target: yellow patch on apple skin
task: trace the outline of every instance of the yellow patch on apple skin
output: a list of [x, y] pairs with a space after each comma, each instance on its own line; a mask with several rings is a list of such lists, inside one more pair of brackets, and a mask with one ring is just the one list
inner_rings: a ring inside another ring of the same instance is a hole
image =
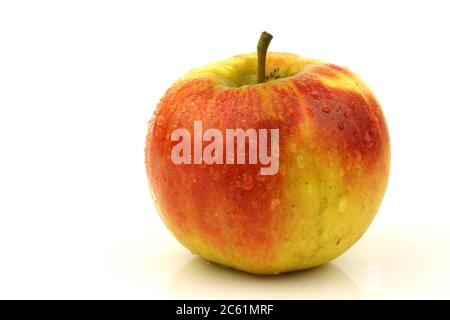
[[358, 240], [370, 224], [376, 213], [383, 197], [386, 181], [380, 181], [368, 175], [361, 175], [360, 179], [348, 184], [340, 174], [341, 162], [342, 158], [340, 154], [318, 148], [316, 152], [307, 149], [303, 152], [304, 156], [302, 167], [298, 167], [294, 162], [295, 154], [289, 157], [288, 171], [283, 183], [282, 201], [289, 210], [288, 216], [290, 220], [288, 224], [290, 228], [284, 232], [289, 241], [280, 245], [277, 257], [272, 268], [278, 272], [282, 272], [310, 268], [324, 263], [340, 255]]

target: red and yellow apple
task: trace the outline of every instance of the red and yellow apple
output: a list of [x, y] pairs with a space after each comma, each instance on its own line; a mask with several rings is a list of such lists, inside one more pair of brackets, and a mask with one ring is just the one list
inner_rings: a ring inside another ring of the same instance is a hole
[[[361, 237], [375, 216], [383, 197], [387, 183], [390, 164], [390, 146], [387, 126], [380, 106], [371, 90], [359, 77], [346, 68], [292, 54], [270, 52], [264, 58], [265, 82], [258, 81], [258, 55], [253, 53], [236, 56], [195, 69], [174, 83], [161, 100], [150, 122], [146, 143], [146, 166], [151, 192], [161, 217], [174, 236], [190, 251], [210, 261], [256, 274], [274, 274], [314, 267], [325, 263], [340, 255]], [[194, 121], [202, 121], [203, 129], [214, 128], [224, 131], [230, 128], [279, 129], [279, 169], [276, 175], [260, 175], [261, 164], [173, 164], [170, 153], [176, 143], [171, 138], [172, 132], [179, 128], [192, 129]]]

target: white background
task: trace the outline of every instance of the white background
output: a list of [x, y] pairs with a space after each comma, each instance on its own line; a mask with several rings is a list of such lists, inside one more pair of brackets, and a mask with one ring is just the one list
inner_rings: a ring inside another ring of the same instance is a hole
[[[389, 1], [385, 2], [341, 1], [228, 1], [1, 1], [0, 6], [0, 298], [392, 298], [450, 298], [450, 213], [449, 192], [450, 84], [449, 9], [447, 1]], [[149, 196], [144, 167], [144, 146], [147, 124], [159, 99], [174, 80], [192, 68], [212, 61], [255, 50], [257, 39], [264, 29], [275, 35], [270, 50], [295, 53], [351, 67], [369, 83], [381, 102], [389, 125], [392, 145], [392, 168], [389, 186], [381, 209], [366, 235], [345, 254], [322, 268], [273, 277], [258, 277], [218, 267], [194, 257], [173, 239], [160, 220]]]

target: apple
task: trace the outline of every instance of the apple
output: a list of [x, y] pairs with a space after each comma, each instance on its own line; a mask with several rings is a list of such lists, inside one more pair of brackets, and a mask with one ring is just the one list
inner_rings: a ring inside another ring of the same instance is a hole
[[[315, 267], [334, 259], [353, 245], [368, 228], [380, 205], [386, 188], [390, 165], [390, 145], [387, 125], [378, 101], [367, 85], [349, 69], [332, 64], [287, 53], [266, 52], [272, 36], [263, 32], [257, 47], [257, 52], [236, 56], [192, 70], [173, 84], [160, 101], [150, 122], [146, 141], [145, 162], [151, 193], [161, 218], [176, 238], [193, 253], [213, 262], [255, 274], [274, 274]], [[238, 145], [227, 145], [227, 132], [244, 132], [245, 161], [236, 162]], [[258, 141], [253, 147], [271, 157], [271, 165], [258, 156], [251, 161], [250, 132], [256, 132], [257, 139], [266, 131], [266, 145]], [[270, 165], [275, 168], [269, 172], [261, 170]], [[174, 153], [182, 158], [174, 162]], [[277, 131], [279, 140], [272, 139]], [[214, 161], [208, 161], [207, 156], [212, 156]]]

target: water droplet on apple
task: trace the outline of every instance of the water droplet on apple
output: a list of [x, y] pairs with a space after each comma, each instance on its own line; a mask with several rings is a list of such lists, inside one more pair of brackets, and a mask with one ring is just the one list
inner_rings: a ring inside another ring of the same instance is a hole
[[367, 148], [370, 149], [373, 145], [373, 140], [370, 132], [368, 131], [366, 131], [363, 137], [364, 142]]
[[322, 107], [322, 112], [326, 113], [330, 113], [331, 112], [331, 108], [327, 107]]
[[309, 194], [313, 194], [314, 193], [314, 189], [312, 184], [311, 183], [307, 183], [306, 187], [307, 189], [307, 191]]
[[347, 101], [347, 105], [350, 109], [354, 110], [356, 103], [354, 100], [349, 100]]
[[344, 194], [340, 196], [338, 202], [338, 210], [341, 214], [342, 213], [346, 210], [348, 202], [348, 198], [346, 194]]
[[356, 166], [357, 168], [361, 167], [361, 163], [363, 155], [362, 155], [361, 151], [357, 150], [355, 152], [355, 158], [357, 163]]
[[256, 178], [257, 181], [260, 182], [264, 182], [266, 180], [266, 176], [262, 175], [257, 175]]
[[289, 147], [289, 151], [291, 152], [295, 152], [296, 150], [296, 144], [294, 143], [290, 143], [288, 149]]
[[314, 118], [314, 112], [309, 108], [307, 108], [306, 111], [307, 114], [310, 119]]
[[160, 126], [164, 125], [165, 121], [165, 117], [163, 115], [159, 115], [157, 118], [156, 123], [159, 127]]
[[244, 173], [242, 177], [241, 185], [242, 189], [249, 191], [249, 190], [253, 189], [254, 185], [254, 182], [252, 176], [246, 173]]
[[339, 130], [342, 130], [340, 131], [344, 130], [344, 123], [342, 122], [338, 122], [338, 126]]
[[279, 210], [281, 206], [281, 202], [279, 198], [276, 198], [271, 201], [270, 209], [273, 211]]
[[320, 95], [319, 94], [315, 92], [311, 92], [310, 94], [313, 99], [318, 100], [320, 99]]
[[300, 168], [304, 168], [305, 166], [304, 159], [303, 155], [300, 155], [296, 157], [296, 162], [298, 167]]
[[344, 117], [348, 119], [349, 118], [349, 114], [346, 110], [344, 113]]
[[289, 108], [288, 111], [289, 116], [294, 116], [295, 114], [295, 110], [293, 108]]
[[213, 113], [211, 112], [207, 112], [207, 116], [206, 114], [207, 118], [208, 119], [210, 119], [208, 120], [212, 119], [213, 115]]

